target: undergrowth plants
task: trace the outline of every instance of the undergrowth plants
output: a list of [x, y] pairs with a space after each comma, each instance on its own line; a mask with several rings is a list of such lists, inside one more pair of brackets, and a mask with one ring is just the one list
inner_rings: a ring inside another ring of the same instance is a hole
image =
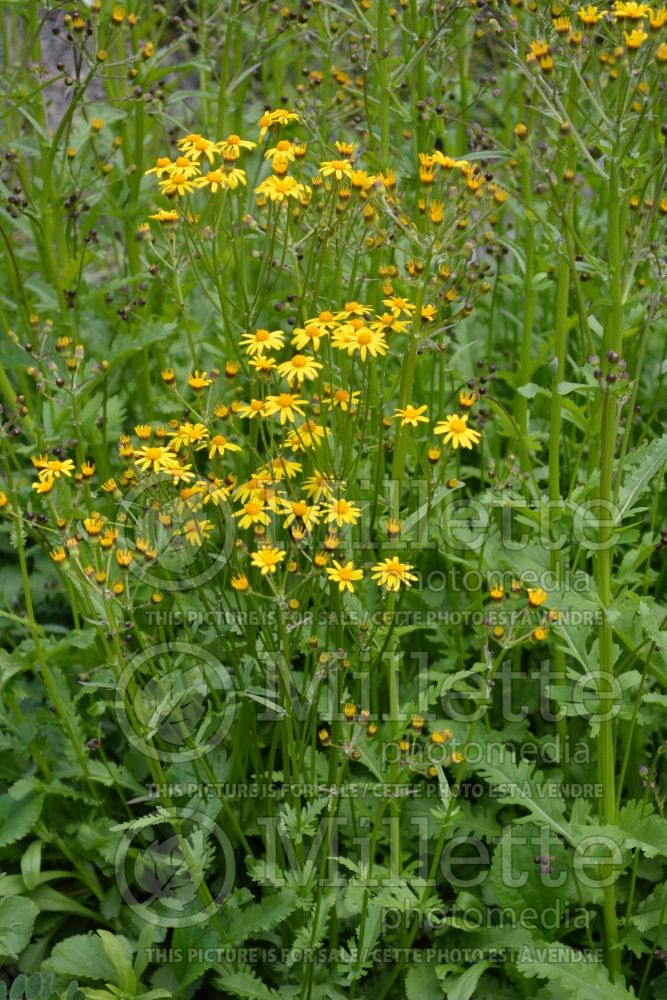
[[112, 997], [486, 998], [603, 996], [660, 1000], [667, 988], [664, 768], [667, 657], [664, 644], [665, 290], [667, 10], [650, 3], [363, 2], [29, 3], [1, 3], [3, 65], [0, 347], [1, 702], [4, 788], [0, 800], [0, 952], [10, 995]]

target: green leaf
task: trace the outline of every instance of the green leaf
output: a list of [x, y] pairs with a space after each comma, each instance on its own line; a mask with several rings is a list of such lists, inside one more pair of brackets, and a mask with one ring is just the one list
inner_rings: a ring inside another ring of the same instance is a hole
[[[236, 997], [247, 998], [251, 1000], [281, 1000], [281, 997], [289, 996], [291, 991], [283, 989], [279, 992], [272, 990], [252, 972], [248, 970], [234, 971], [215, 981], [222, 991]], [[298, 995], [299, 991], [297, 987], [291, 995]]]
[[21, 897], [13, 897], [0, 900], [0, 959], [17, 960], [20, 953], [30, 941], [34, 922], [39, 912], [38, 907], [28, 899]]
[[408, 1000], [422, 1000], [442, 995], [442, 988], [433, 965], [420, 964], [413, 966], [409, 969], [405, 978], [405, 995]]
[[11, 794], [0, 795], [0, 847], [4, 847], [21, 839], [29, 833], [37, 822], [41, 813], [43, 802], [43, 795], [34, 793], [16, 801]]
[[442, 984], [442, 988], [448, 1000], [469, 1000], [475, 993], [480, 979], [483, 974], [491, 965], [489, 961], [485, 961], [474, 964], [461, 974], [451, 977], [447, 977]]
[[662, 437], [639, 447], [626, 461], [626, 471], [619, 494], [619, 510], [616, 520], [617, 524], [630, 513], [634, 502], [649, 486], [653, 478], [667, 461], [667, 433]]
[[634, 1000], [635, 993], [628, 990], [618, 979], [612, 984], [604, 966], [584, 959], [581, 952], [559, 943], [548, 945], [542, 942], [537, 941], [530, 946], [521, 946], [516, 966], [527, 977], [543, 977], [558, 984], [560, 1000]]
[[265, 897], [258, 903], [235, 913], [233, 919], [229, 934], [229, 944], [239, 945], [248, 938], [267, 933], [288, 917], [296, 908], [298, 904], [298, 897], [292, 889], [285, 889], [274, 895]]
[[57, 974], [91, 980], [99, 980], [117, 984], [117, 974], [114, 966], [105, 953], [102, 942], [99, 937], [93, 934], [72, 936], [56, 944], [49, 959], [45, 963], [46, 967]]

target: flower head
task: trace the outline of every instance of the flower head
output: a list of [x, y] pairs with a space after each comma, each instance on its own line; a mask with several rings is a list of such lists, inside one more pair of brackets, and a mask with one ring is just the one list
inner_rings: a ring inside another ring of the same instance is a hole
[[435, 425], [434, 430], [435, 434], [444, 434], [444, 444], [451, 443], [455, 450], [460, 446], [467, 449], [472, 449], [473, 444], [477, 444], [481, 436], [479, 432], [467, 426], [468, 417], [467, 413], [463, 415], [451, 414]]

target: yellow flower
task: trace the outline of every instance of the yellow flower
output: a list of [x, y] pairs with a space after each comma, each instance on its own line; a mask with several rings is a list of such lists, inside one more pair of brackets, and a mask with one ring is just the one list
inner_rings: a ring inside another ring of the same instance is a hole
[[264, 401], [259, 399], [251, 399], [249, 403], [243, 403], [239, 405], [238, 412], [240, 416], [251, 419], [257, 416], [263, 417], [267, 415]]
[[338, 407], [344, 412], [348, 412], [351, 407], [356, 407], [358, 403], [360, 395], [360, 391], [350, 391], [341, 388], [333, 391], [328, 399], [324, 400], [326, 404], [333, 408]]
[[148, 216], [162, 225], [173, 225], [179, 222], [179, 214], [174, 210], [160, 210], [159, 212]]
[[98, 513], [94, 512], [88, 517], [83, 519], [83, 524], [85, 529], [89, 536], [96, 537], [100, 534], [104, 525], [104, 520]]
[[216, 453], [223, 457], [226, 450], [231, 451], [239, 452], [242, 450], [240, 446], [229, 441], [228, 441], [226, 437], [220, 434], [218, 434], [210, 438], [208, 458], [212, 460]]
[[146, 471], [159, 472], [165, 470], [171, 470], [178, 465], [178, 461], [176, 456], [168, 447], [160, 446], [145, 446], [133, 452], [135, 463], [142, 471]]
[[311, 347], [316, 352], [319, 348], [321, 339], [327, 335], [327, 328], [315, 320], [307, 322], [306, 326], [303, 328], [298, 327], [294, 329], [291, 342], [300, 352], [307, 347]]
[[247, 576], [244, 574], [239, 574], [238, 576], [232, 577], [230, 581], [232, 588], [238, 591], [246, 591], [250, 589], [250, 585]]
[[321, 161], [319, 171], [325, 177], [334, 176], [336, 180], [340, 181], [351, 176], [352, 172], [352, 164], [347, 159], [340, 159], [336, 160]]
[[250, 150], [256, 147], [256, 143], [249, 140], [244, 140], [235, 134], [230, 134], [218, 144], [224, 159], [228, 161], [232, 161], [238, 159], [243, 149]]
[[416, 310], [416, 306], [404, 297], [392, 296], [383, 300], [383, 304], [393, 312], [397, 316], [403, 315], [412, 316]]
[[596, 5], [589, 4], [588, 6], [582, 8], [577, 12], [580, 19], [585, 25], [590, 26], [594, 25], [604, 17], [604, 13], [599, 11]]
[[332, 333], [332, 345], [341, 350], [346, 350], [349, 356], [353, 355], [355, 351], [359, 352], [361, 360], [365, 361], [368, 353], [373, 358], [387, 353], [388, 347], [384, 335], [381, 331], [371, 329], [360, 320], [344, 324]]
[[408, 426], [417, 427], [419, 422], [429, 423], [429, 418], [424, 415], [427, 409], [426, 405], [416, 408], [408, 404], [405, 408], [396, 410], [393, 419], [401, 419], [401, 426]]
[[444, 444], [451, 443], [455, 450], [460, 446], [467, 449], [472, 449], [473, 444], [477, 444], [481, 436], [479, 432], [467, 426], [468, 414], [463, 415], [451, 414], [442, 421], [436, 424], [434, 428], [434, 433], [439, 434], [444, 434]]
[[465, 390], [461, 390], [458, 397], [459, 405], [462, 409], [469, 409], [473, 406], [477, 399], [477, 394], [473, 392], [469, 392]]
[[46, 456], [32, 456], [31, 460], [34, 466], [39, 469], [39, 478], [44, 481], [48, 481], [52, 479], [59, 479], [61, 475], [70, 478], [75, 468], [73, 460], [68, 459], [64, 460], [54, 459], [50, 459]]
[[164, 180], [159, 183], [161, 192], [166, 195], [172, 195], [176, 194], [182, 196], [193, 191], [195, 186], [192, 180], [188, 179], [183, 171], [178, 171], [171, 174]]
[[350, 524], [355, 525], [361, 514], [361, 509], [345, 499], [339, 499], [337, 500], [332, 500], [325, 504], [323, 509], [326, 511], [325, 523], [329, 523], [334, 522], [339, 527], [345, 524]]
[[279, 330], [269, 331], [265, 329], [259, 329], [251, 333], [244, 333], [241, 338], [240, 343], [251, 357], [256, 354], [262, 354], [266, 351], [270, 350], [274, 351], [279, 350], [283, 347], [285, 336], [283, 332]]
[[263, 547], [251, 555], [251, 564], [260, 570], [261, 575], [265, 576], [270, 573], [274, 575], [278, 566], [285, 558], [285, 552], [274, 547]]
[[204, 447], [209, 434], [208, 430], [204, 424], [200, 423], [193, 424], [189, 422], [184, 422], [178, 426], [176, 430], [171, 432], [173, 436], [171, 446], [175, 452], [179, 451], [182, 445], [189, 446], [198, 443], [200, 447]]
[[203, 155], [207, 158], [209, 163], [213, 163], [215, 154], [219, 152], [219, 145], [198, 134], [190, 134], [178, 140], [177, 145], [179, 149], [186, 153], [189, 158], [195, 161], [199, 160]]
[[293, 423], [295, 419], [294, 413], [304, 416], [303, 406], [307, 405], [307, 401], [293, 394], [284, 392], [277, 395], [269, 395], [266, 400], [265, 411], [268, 416], [279, 413], [280, 418], [280, 422], [283, 426], [287, 422]]
[[338, 584], [340, 593], [347, 590], [352, 594], [354, 591], [354, 582], [363, 579], [363, 570], [354, 568], [352, 560], [343, 565], [335, 560], [333, 560], [333, 567], [325, 567], [325, 571], [331, 581]]
[[211, 385], [211, 381], [208, 377], [208, 373], [206, 371], [200, 372], [196, 370], [191, 374], [187, 376], [187, 381], [191, 388], [198, 392]]
[[629, 50], [638, 50], [647, 39], [648, 37], [647, 33], [640, 29], [635, 29], [630, 32], [624, 32], [625, 42]]
[[397, 557], [388, 557], [374, 565], [371, 572], [373, 580], [380, 586], [384, 586], [389, 591], [398, 591], [401, 585], [408, 587], [418, 578], [409, 571], [414, 567], [408, 563], [402, 563]]
[[260, 127], [260, 138], [261, 140], [269, 129], [275, 127], [281, 127], [292, 121], [300, 121], [300, 117], [297, 113], [288, 111], [285, 109], [277, 109], [273, 111], [266, 111], [260, 118], [258, 123]]
[[309, 532], [318, 523], [322, 512], [317, 504], [310, 505], [304, 500], [291, 501], [283, 499], [278, 500], [282, 506], [283, 512], [288, 515], [283, 523], [283, 527], [289, 528], [297, 518]]
[[209, 171], [205, 174], [197, 178], [194, 185], [198, 188], [208, 187], [212, 194], [216, 194], [219, 187], [221, 191], [230, 188], [235, 189], [240, 181], [244, 185], [246, 184], [245, 173], [239, 169], [232, 172], [226, 172], [222, 167]]
[[650, 14], [651, 10], [650, 5], [634, 2], [620, 2], [620, 0], [616, 0], [614, 12], [617, 18], [622, 19], [626, 18], [632, 20], [639, 20]]
[[266, 513], [267, 509], [261, 501], [253, 499], [246, 503], [242, 509], [234, 513], [234, 517], [240, 518], [239, 522], [240, 528], [247, 528], [257, 524], [269, 525], [270, 521], [269, 515]]
[[276, 159], [280, 163], [285, 163], [293, 162], [295, 158], [297, 146], [289, 140], [280, 140], [274, 147], [265, 152], [264, 157], [273, 160], [274, 170], [276, 165]]
[[539, 587], [527, 590], [528, 601], [531, 607], [538, 608], [548, 600], [548, 595], [542, 588]]
[[329, 477], [315, 469], [312, 476], [302, 482], [303, 487], [308, 497], [317, 501], [324, 497], [330, 497], [332, 494], [333, 480]]
[[294, 451], [305, 451], [306, 449], [316, 447], [324, 436], [331, 433], [329, 429], [317, 424], [313, 420], [308, 420], [288, 433], [284, 446], [289, 448]]
[[120, 568], [127, 569], [132, 562], [134, 557], [132, 552], [129, 550], [121, 549], [117, 549], [115, 553], [116, 562]]
[[163, 176], [168, 176], [173, 166], [172, 160], [168, 157], [159, 157], [154, 166], [148, 169], [144, 173], [145, 175], [154, 174], [159, 179]]
[[193, 546], [200, 546], [205, 540], [214, 528], [212, 522], [206, 519], [200, 520], [193, 518], [184, 523], [180, 529], [180, 534], [184, 535], [189, 544]]
[[260, 183], [254, 190], [255, 193], [261, 196], [270, 198], [269, 200], [282, 203], [291, 198], [298, 200], [307, 198], [311, 192], [311, 188], [299, 182], [294, 178], [290, 176], [280, 177], [272, 175]]
[[312, 358], [302, 354], [296, 354], [290, 359], [278, 365], [277, 371], [281, 376], [286, 378], [291, 385], [296, 381], [301, 385], [306, 379], [311, 380], [317, 378], [320, 369], [324, 366]]
[[66, 551], [62, 546], [50, 551], [50, 555], [54, 562], [59, 563], [64, 562], [67, 556]]

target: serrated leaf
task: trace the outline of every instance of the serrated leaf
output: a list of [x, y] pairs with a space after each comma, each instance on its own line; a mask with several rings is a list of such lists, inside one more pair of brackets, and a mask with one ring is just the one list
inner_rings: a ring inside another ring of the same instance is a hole
[[17, 801], [10, 794], [0, 795], [0, 848], [16, 842], [28, 834], [33, 828], [40, 817], [43, 804], [43, 795], [36, 793], [32, 793]]
[[49, 958], [45, 964], [52, 971], [61, 975], [92, 980], [97, 980], [117, 984], [117, 975], [113, 964], [106, 956], [102, 942], [99, 937], [93, 934], [72, 936], [56, 944]]
[[[667, 461], [667, 433], [662, 437], [639, 447], [629, 458], [626, 463], [626, 471], [619, 494], [617, 524], [631, 511], [634, 502], [649, 486], [653, 478]], [[631, 468], [627, 469], [628, 464]]]
[[17, 960], [20, 953], [30, 941], [34, 922], [39, 912], [38, 907], [29, 899], [16, 896], [0, 900], [0, 959]]
[[442, 989], [433, 965], [419, 964], [409, 968], [405, 978], [405, 995], [408, 1000], [424, 1000], [424, 998], [433, 998], [442, 994]]

